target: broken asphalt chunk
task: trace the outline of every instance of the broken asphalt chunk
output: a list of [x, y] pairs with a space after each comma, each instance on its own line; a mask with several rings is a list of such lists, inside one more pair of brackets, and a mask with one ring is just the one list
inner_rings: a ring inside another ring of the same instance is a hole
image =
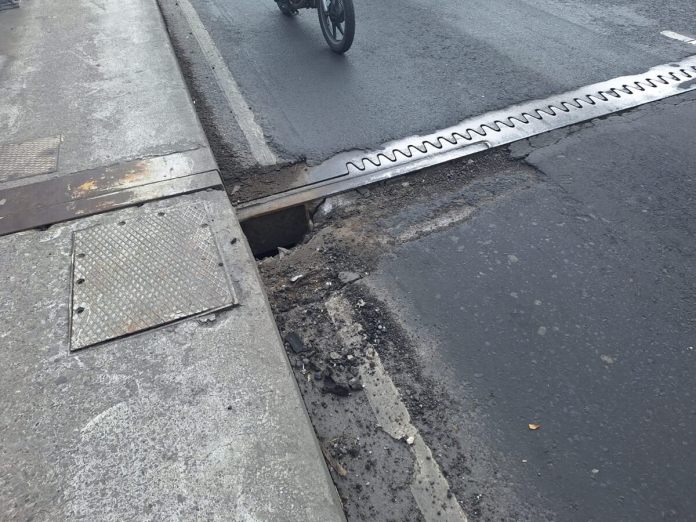
[[290, 346], [294, 353], [298, 353], [297, 354], [305, 352], [309, 350], [296, 332], [291, 332], [286, 336], [285, 340]]
[[327, 375], [324, 379], [323, 390], [325, 393], [329, 393], [340, 396], [347, 396], [350, 394], [350, 390], [349, 386], [343, 383], [336, 382], [331, 375]]
[[339, 273], [338, 276], [339, 281], [344, 284], [349, 284], [358, 280], [362, 278], [358, 273], [345, 271]]

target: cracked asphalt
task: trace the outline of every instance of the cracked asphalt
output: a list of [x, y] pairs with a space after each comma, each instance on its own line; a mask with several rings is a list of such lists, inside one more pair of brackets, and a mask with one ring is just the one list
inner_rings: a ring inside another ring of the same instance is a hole
[[[403, 177], [396, 181], [327, 200], [314, 215], [314, 229], [300, 246], [259, 264], [282, 333], [295, 332], [311, 347], [309, 355], [287, 350], [321, 441], [361, 441], [361, 451], [354, 455], [339, 445], [335, 456], [349, 475], [333, 474], [351, 520], [421, 520], [406, 491], [413, 458], [381, 432], [379, 418], [358, 391], [339, 398], [325, 391], [313, 368], [335, 373], [337, 329], [327, 317], [327, 304], [337, 295], [351, 303], [365, 336], [358, 357], [374, 348], [401, 394], [411, 416], [447, 478], [451, 491], [471, 520], [651, 521], [656, 519], [687, 520], [696, 507], [691, 487], [694, 468], [696, 420], [692, 379], [696, 369], [696, 211], [696, 177], [693, 121], [696, 116], [696, 94], [691, 93], [514, 144], [510, 147]], [[358, 281], [343, 285], [341, 272], [360, 274]]]
[[[696, 96], [686, 94], [682, 100], [670, 100], [587, 125], [554, 141], [554, 135], [512, 146], [512, 152], [538, 171], [538, 183], [490, 205], [456, 226], [400, 247], [382, 261], [371, 283], [405, 325], [437, 346], [437, 357], [424, 359], [432, 372], [448, 375], [452, 394], [464, 397], [477, 408], [488, 445], [520, 496], [560, 520], [687, 520], [695, 507], [689, 489], [696, 463], [694, 458], [696, 423], [692, 380], [696, 367], [696, 211], [696, 178], [693, 122], [696, 117]], [[539, 431], [528, 430], [528, 422], [541, 424]]]
[[[692, 492], [696, 423], [692, 380], [696, 369], [696, 168], [696, 94], [688, 93], [332, 198], [311, 209], [312, 229], [300, 245], [258, 262], [279, 327], [287, 342], [288, 355], [349, 520], [446, 520], [447, 509], [423, 510], [414, 497], [414, 453], [405, 441], [389, 435], [358, 379], [377, 354], [449, 487], [446, 499], [454, 498], [470, 520], [652, 521], [689, 519], [696, 508]], [[270, 2], [191, 0], [276, 153], [282, 160], [317, 162], [336, 152], [440, 128], [473, 115], [673, 61], [693, 53], [693, 47], [659, 35], [665, 29], [693, 35], [691, 2], [613, 1], [601, 4], [566, 0], [402, 2], [359, 2], [356, 46], [342, 59], [328, 53], [312, 13], [285, 21]], [[275, 171], [254, 166], [242, 135], [174, 0], [159, 0], [177, 52], [232, 198], [273, 190]], [[336, 298], [350, 305], [350, 319], [336, 321], [330, 310]], [[355, 347], [340, 342], [346, 320], [361, 333]]]

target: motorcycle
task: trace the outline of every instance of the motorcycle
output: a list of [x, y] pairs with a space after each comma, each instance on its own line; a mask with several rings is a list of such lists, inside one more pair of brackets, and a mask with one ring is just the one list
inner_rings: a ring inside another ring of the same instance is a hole
[[325, 39], [333, 52], [342, 54], [349, 50], [353, 42], [355, 30], [355, 18], [353, 0], [275, 0], [281, 12], [286, 16], [293, 16], [297, 14], [299, 9], [317, 9], [320, 25]]

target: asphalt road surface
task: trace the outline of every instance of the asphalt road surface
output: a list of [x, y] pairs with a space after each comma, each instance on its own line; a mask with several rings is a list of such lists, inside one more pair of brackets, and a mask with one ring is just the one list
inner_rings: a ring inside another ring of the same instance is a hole
[[[472, 520], [526, 520], [615, 521], [690, 520], [696, 510], [693, 492], [696, 431], [693, 379], [696, 369], [696, 170], [696, 95], [690, 93], [519, 143], [498, 151], [411, 175], [391, 185], [363, 191], [360, 202], [331, 200], [340, 210], [321, 209], [306, 243], [261, 265], [282, 334], [298, 332], [312, 350], [290, 356], [321, 442], [351, 439], [352, 448], [332, 456], [349, 470], [347, 477], [331, 469], [351, 520], [420, 520], [409, 491], [410, 453], [380, 431], [364, 399], [326, 397], [321, 384], [341, 351], [324, 309], [335, 291], [352, 304], [369, 344], [354, 353], [376, 349], [465, 511]], [[328, 52], [313, 12], [287, 20], [270, 0], [178, 0], [190, 3], [279, 160], [321, 161], [335, 153], [441, 128], [475, 115], [678, 60], [696, 53], [696, 47], [661, 35], [666, 29], [696, 38], [693, 1], [614, 1], [598, 3], [552, 0], [445, 0], [438, 2], [356, 0], [358, 30], [353, 50], [341, 58]], [[244, 136], [198, 42], [174, 0], [159, 0], [205, 126], [224, 170], [253, 166]], [[347, 287], [336, 278], [339, 270], [371, 275]]]
[[[342, 150], [374, 146], [385, 141], [445, 127], [470, 116], [626, 74], [633, 74], [696, 52], [696, 48], [661, 36], [660, 31], [670, 30], [695, 36], [693, 0], [674, 0], [667, 2], [617, 0], [602, 2], [551, 0], [444, 0], [425, 2], [413, 0], [356, 0], [357, 31], [354, 46], [344, 57], [332, 55], [323, 40], [315, 12], [305, 10], [291, 20], [281, 15], [272, 0], [190, 0], [271, 145], [282, 159], [306, 158], [316, 162]], [[202, 96], [216, 108], [214, 122], [233, 149], [243, 147], [228, 111], [219, 110], [225, 101], [216, 93], [217, 86], [209, 80], [209, 69], [193, 67], [192, 74]], [[160, 0], [176, 41], [186, 51], [193, 43], [186, 26], [173, 21], [178, 10], [174, 0]]]
[[[692, 484], [696, 460], [696, 412], [693, 377], [696, 373], [696, 133], [696, 93], [689, 93], [555, 132], [328, 200], [315, 215], [314, 230], [294, 249], [259, 264], [282, 335], [299, 335], [308, 351], [288, 353], [318, 435], [347, 473], [333, 474], [350, 520], [420, 520], [408, 488], [413, 466], [403, 440], [391, 443], [383, 431], [385, 408], [364, 400], [368, 391], [335, 398], [326, 383], [343, 382], [374, 348], [465, 513], [473, 521], [618, 521], [691, 520], [696, 507]], [[364, 333], [358, 346], [340, 347], [341, 329]], [[336, 321], [330, 312], [338, 298], [353, 308]]]
[[[467, 407], [478, 403], [476, 424], [482, 423], [487, 443], [523, 499], [531, 500], [539, 511], [548, 510], [554, 520], [600, 521], [689, 520], [696, 506], [690, 491], [696, 468], [696, 412], [693, 377], [696, 373], [696, 131], [696, 96], [689, 94], [591, 124], [569, 136], [549, 135], [537, 145], [518, 144], [511, 148], [539, 171], [539, 182], [506, 198], [501, 198], [467, 221], [399, 248], [381, 264], [375, 284], [409, 327], [432, 341], [421, 346], [438, 346], [438, 357], [423, 357], [433, 374], [447, 376], [452, 396], [467, 397]], [[539, 431], [528, 430], [529, 422], [541, 424]]]

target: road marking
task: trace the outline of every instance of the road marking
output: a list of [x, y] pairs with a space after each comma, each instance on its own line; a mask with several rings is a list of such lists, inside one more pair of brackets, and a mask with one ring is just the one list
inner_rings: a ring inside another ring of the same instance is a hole
[[[410, 488], [425, 522], [467, 522], [467, 517], [459, 504], [432, 453], [417, 429], [411, 422], [410, 414], [402, 400], [398, 390], [382, 365], [379, 355], [375, 351], [370, 358], [370, 362], [362, 365], [360, 371], [368, 401], [383, 431], [395, 439], [403, 441], [411, 447], [414, 458], [413, 474]], [[351, 305], [344, 296], [335, 294], [326, 301], [325, 306], [331, 320], [337, 329], [337, 333], [341, 343], [352, 351], [363, 346], [362, 326], [355, 321]]]
[[462, 205], [458, 207], [446, 212], [432, 220], [428, 220], [423, 223], [414, 224], [408, 227], [397, 236], [397, 241], [401, 243], [406, 243], [430, 233], [444, 229], [463, 221], [470, 217], [477, 208], [469, 205]]
[[659, 33], [666, 37], [686, 43], [692, 45], [696, 45], [696, 39], [687, 36], [671, 31], [663, 31]]
[[195, 9], [188, 0], [178, 0], [179, 5], [215, 77], [217, 82], [225, 97], [246, 139], [254, 159], [261, 165], [273, 165], [277, 163], [277, 158], [268, 146], [261, 128], [256, 121], [254, 115], [242, 95], [238, 85], [231, 73], [214, 42], [199, 17]]

